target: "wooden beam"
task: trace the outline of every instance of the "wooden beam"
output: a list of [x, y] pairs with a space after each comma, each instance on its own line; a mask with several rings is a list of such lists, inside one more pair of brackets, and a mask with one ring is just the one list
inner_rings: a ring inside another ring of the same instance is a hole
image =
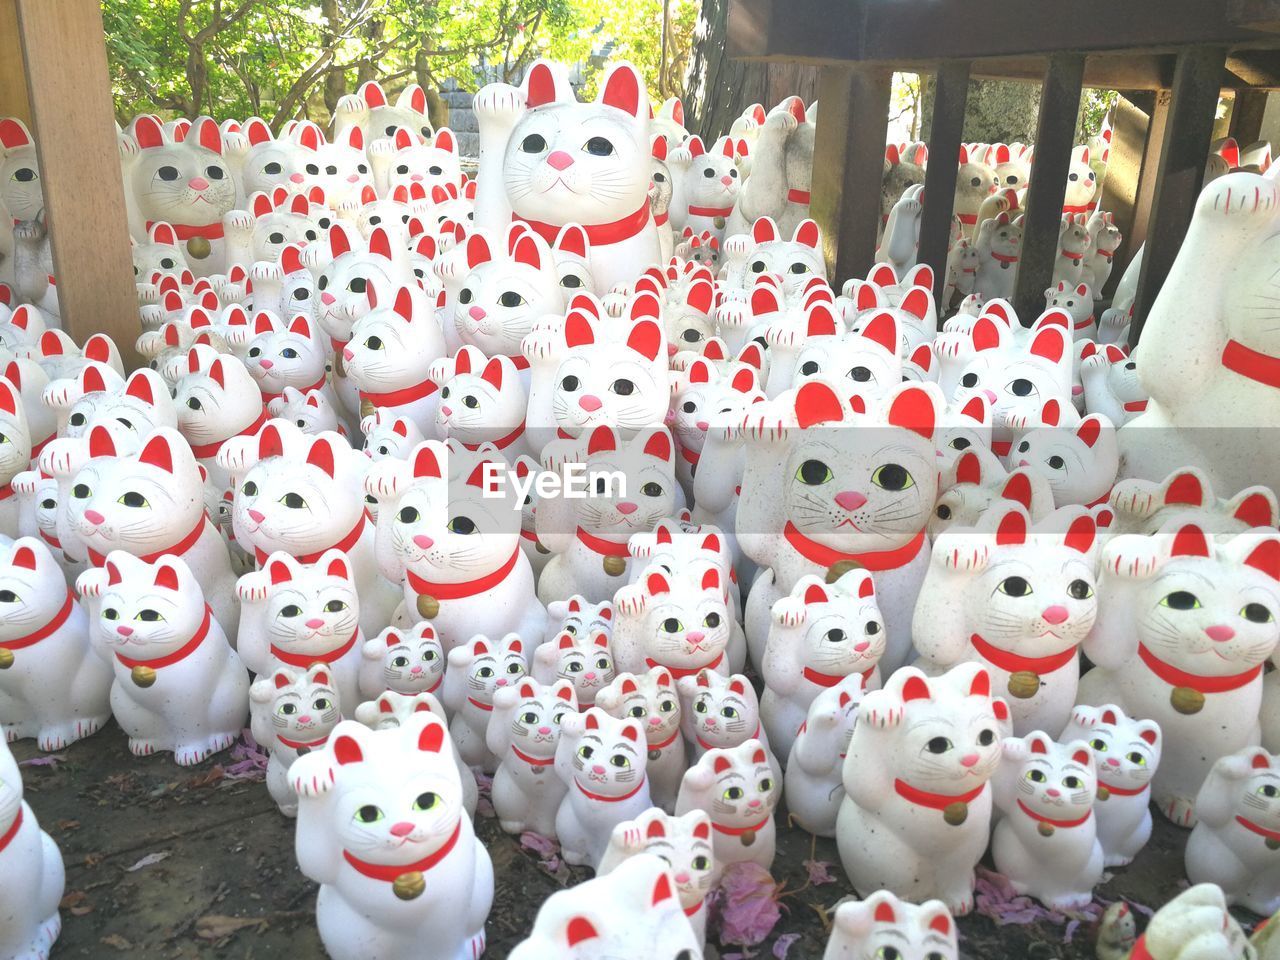
[[[1156, 96], [1147, 95], [1140, 97], [1147, 109], [1123, 95], [1118, 98], [1113, 121], [1113, 133], [1100, 208], [1112, 213], [1122, 234], [1122, 242], [1114, 257], [1113, 269], [1103, 294], [1110, 298], [1127, 264], [1144, 239], [1154, 179], [1147, 185], [1146, 195], [1142, 195], [1144, 165], [1153, 141], [1157, 154], [1163, 134], [1164, 118], [1167, 114], [1167, 94], [1164, 94], [1164, 107], [1156, 118]], [[1141, 95], [1129, 91], [1129, 96], [1137, 98]], [[1155, 137], [1148, 136], [1154, 129]]]
[[0, 117], [10, 116], [19, 118], [30, 127], [31, 118], [26, 79], [18, 36], [16, 0], [0, 0]]
[[16, 0], [18, 36], [28, 79], [34, 138], [37, 144], [46, 215], [50, 233], [63, 329], [79, 343], [98, 331], [113, 337], [128, 367], [139, 365], [133, 344], [140, 331], [124, 196], [99, 0]]
[[970, 64], [966, 61], [948, 61], [938, 68], [935, 79], [933, 111], [928, 143], [932, 161], [926, 169], [924, 198], [917, 260], [932, 266], [935, 273], [934, 296], [938, 303], [939, 318], [946, 314], [948, 305], [941, 303], [942, 291], [945, 285], [947, 249], [950, 237], [958, 159], [968, 95]]
[[1056, 54], [1049, 59], [1040, 103], [1035, 144], [1035, 167], [1026, 200], [1027, 209], [1022, 251], [1013, 305], [1022, 323], [1027, 326], [1043, 311], [1045, 290], [1050, 284], [1057, 252], [1062, 210], [1081, 95], [1084, 58], [1077, 54]]
[[1218, 83], [1227, 56], [1223, 47], [1199, 47], [1180, 52], [1171, 95], [1168, 121], [1164, 131], [1152, 210], [1136, 297], [1133, 321], [1130, 328], [1130, 344], [1136, 346], [1144, 322], [1181, 246], [1202, 186], [1205, 164], [1212, 136], [1219, 91]]
[[1242, 150], [1259, 139], [1268, 98], [1268, 94], [1265, 90], [1248, 89], [1239, 91], [1234, 99], [1230, 120], [1230, 136], [1234, 137]]
[[880, 191], [891, 89], [891, 73], [883, 68], [860, 66], [823, 67], [819, 81], [820, 120], [816, 132], [813, 165], [811, 213], [822, 230], [829, 277], [842, 279], [865, 275], [874, 262], [877, 228], [880, 217]]

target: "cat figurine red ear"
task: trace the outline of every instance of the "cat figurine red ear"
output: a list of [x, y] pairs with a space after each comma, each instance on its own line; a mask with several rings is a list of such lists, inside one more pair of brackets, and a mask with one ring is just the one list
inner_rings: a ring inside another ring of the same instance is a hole
[[500, 639], [491, 639], [482, 635], [450, 649], [441, 699], [452, 713], [449, 729], [458, 753], [469, 766], [480, 768], [491, 776], [502, 757], [488, 743], [488, 731], [494, 719], [494, 702], [499, 690], [518, 685], [528, 672], [528, 653], [522, 640], [514, 633]]
[[790, 236], [809, 215], [813, 145], [817, 119], [817, 104], [807, 107], [799, 97], [791, 96], [783, 100], [766, 113], [756, 104], [732, 128], [736, 161], [746, 180], [725, 231], [728, 237], [751, 233], [752, 225], [764, 216], [776, 221], [781, 235]]
[[671, 671], [662, 666], [653, 666], [619, 674], [596, 695], [596, 705], [615, 718], [622, 719], [636, 715], [639, 708], [647, 718], [644, 733], [649, 752], [648, 771], [651, 798], [654, 805], [669, 812], [673, 810], [681, 778], [687, 766], [685, 742], [682, 733], [682, 710], [677, 690], [677, 682]]

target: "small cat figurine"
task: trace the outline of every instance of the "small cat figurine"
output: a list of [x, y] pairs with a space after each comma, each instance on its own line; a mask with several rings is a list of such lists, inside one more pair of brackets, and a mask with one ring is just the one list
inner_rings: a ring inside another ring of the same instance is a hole
[[586, 865], [598, 870], [611, 834], [618, 823], [632, 819], [652, 807], [647, 772], [648, 753], [642, 725], [635, 719], [615, 719], [598, 707], [593, 707], [580, 714], [568, 714], [562, 720], [561, 735], [556, 754], [555, 771], [568, 789], [556, 817], [556, 834], [561, 844], [563, 859], [573, 865]]
[[129, 750], [137, 757], [171, 750], [180, 766], [192, 766], [231, 746], [240, 733], [248, 716], [249, 676], [204, 598], [200, 581], [182, 559], [168, 554], [152, 563], [121, 550], [110, 551], [103, 567], [83, 573], [75, 585], [82, 598], [93, 597], [97, 608], [91, 636], [112, 663], [115, 675], [110, 697], [113, 716], [129, 737]]
[[[374, 413], [362, 419], [360, 426], [364, 436], [363, 451], [373, 461], [389, 458], [405, 460], [413, 449], [425, 439], [420, 429], [409, 419], [392, 415], [377, 408]], [[366, 495], [366, 502], [371, 498]]]
[[674, 806], [681, 778], [687, 768], [685, 743], [682, 737], [682, 712], [676, 682], [666, 667], [656, 666], [644, 672], [620, 674], [596, 695], [596, 705], [606, 713], [618, 719], [633, 718], [643, 725], [648, 752], [647, 776], [653, 804], [670, 812]]
[[1055, 506], [1062, 507], [1074, 504], [1093, 506], [1107, 502], [1119, 469], [1120, 458], [1115, 426], [1104, 414], [1093, 413], [1083, 418], [1073, 429], [1061, 426], [1047, 426], [1031, 429], [1017, 440], [1008, 458], [1011, 464], [1040, 474], [1047, 480], [1053, 492]]
[[1201, 957], [1228, 960], [1253, 960], [1256, 954], [1240, 924], [1229, 912], [1223, 890], [1214, 883], [1201, 883], [1183, 891], [1158, 910], [1135, 945], [1133, 955], [1139, 960], [1196, 960]]
[[959, 960], [956, 926], [947, 907], [941, 900], [929, 900], [918, 906], [900, 899], [890, 891], [880, 890], [861, 901], [844, 901], [835, 909], [833, 928], [822, 960], [859, 960], [864, 957], [893, 957], [902, 960]]
[[1094, 805], [1098, 837], [1103, 850], [1105, 867], [1124, 866], [1131, 862], [1146, 844], [1151, 835], [1150, 783], [1160, 763], [1162, 736], [1159, 725], [1152, 721], [1128, 718], [1119, 707], [1109, 704], [1098, 707], [1080, 705], [1073, 708], [1071, 720], [1061, 734], [1061, 740], [1085, 739], [1090, 743], [1098, 773], [1097, 800]]
[[570, 683], [582, 709], [594, 705], [599, 692], [613, 682], [616, 674], [608, 633], [578, 634], [563, 632], [558, 637], [540, 644], [534, 653], [533, 675], [540, 683], [549, 684], [557, 680], [564, 680]]
[[267, 123], [258, 117], [250, 117], [241, 128], [248, 145], [240, 160], [239, 180], [242, 193], [246, 197], [260, 191], [269, 192], [280, 185], [296, 191], [303, 182], [302, 167], [305, 162], [302, 149], [287, 136], [275, 137]]
[[1083, 358], [1080, 364], [1080, 376], [1084, 393], [1085, 407], [1089, 412], [1103, 414], [1119, 428], [1145, 411], [1149, 397], [1139, 378], [1136, 362], [1115, 344], [1107, 344], [1100, 347], [1091, 355]]
[[707, 567], [695, 582], [680, 569], [680, 576], [654, 565], [647, 568], [640, 581], [621, 590], [614, 597], [619, 616], [612, 640], [612, 649], [618, 666], [623, 670], [638, 672], [660, 665], [669, 669], [676, 679], [692, 676], [706, 669], [727, 676], [730, 670], [726, 654], [732, 630], [727, 598], [718, 568]]
[[268, 400], [267, 411], [271, 417], [292, 421], [305, 435], [316, 436], [326, 432], [335, 432], [344, 437], [348, 434], [345, 423], [340, 417], [336, 403], [327, 390], [312, 389], [301, 391], [287, 385], [279, 397]]
[[562, 680], [546, 687], [527, 677], [515, 685], [499, 688], [493, 695], [493, 715], [486, 734], [487, 748], [500, 759], [493, 780], [491, 793], [494, 810], [503, 831], [518, 836], [528, 830], [554, 840], [557, 813], [568, 787], [556, 774], [553, 767], [563, 719], [568, 714], [576, 713], [578, 708], [572, 685]]
[[670, 815], [658, 808], [653, 808], [633, 820], [619, 823], [614, 829], [599, 871], [600, 876], [607, 875], [628, 860], [642, 854], [656, 854], [669, 864], [682, 907], [700, 943], [705, 942], [707, 915], [705, 900], [712, 889], [716, 868], [710, 816], [704, 810], [693, 810], [680, 817]]
[[845, 796], [836, 825], [840, 857], [855, 889], [865, 895], [883, 888], [916, 903], [937, 896], [956, 916], [969, 912], [973, 906], [974, 868], [988, 845], [992, 804], [988, 782], [1001, 762], [1001, 738], [1007, 731], [1008, 710], [1003, 701], [992, 697], [990, 678], [984, 668], [972, 663], [957, 666], [941, 677], [929, 678], [913, 667], [903, 667], [890, 676], [884, 688], [863, 697], [844, 767]]
[[39, 750], [56, 751], [96, 732], [110, 717], [111, 665], [90, 650], [88, 621], [84, 609], [78, 604], [50, 550], [38, 539], [23, 536], [2, 551], [0, 563], [0, 721], [6, 742], [35, 736]]
[[1241, 906], [1266, 918], [1280, 908], [1280, 794], [1280, 759], [1255, 746], [1219, 758], [1211, 769], [1196, 799], [1197, 822], [1186, 845], [1185, 859], [1187, 875], [1192, 884], [1211, 882], [1222, 888], [1228, 904]]
[[845, 795], [842, 779], [844, 761], [857, 717], [858, 706], [865, 691], [861, 674], [850, 674], [832, 687], [822, 690], [810, 705], [804, 722], [795, 736], [787, 761], [784, 784], [789, 813], [798, 825], [817, 836], [835, 838], [839, 810]]
[[680, 679], [677, 684], [680, 696], [682, 717], [681, 726], [695, 761], [708, 750], [734, 748], [749, 739], [761, 740], [768, 752], [769, 760], [780, 780], [781, 766], [769, 746], [769, 742], [760, 722], [760, 708], [755, 689], [744, 675], [725, 677], [704, 669], [695, 676]]
[[1072, 216], [1077, 216], [1083, 225], [1098, 187], [1097, 174], [1090, 165], [1090, 151], [1087, 145], [1078, 145], [1072, 151], [1063, 205], [1063, 213]]
[[431, 377], [440, 384], [440, 398], [435, 420], [436, 434], [445, 439], [454, 438], [469, 449], [477, 449], [481, 443], [491, 443], [509, 463], [521, 455], [532, 454], [526, 432], [527, 395], [514, 362], [502, 354], [487, 360], [475, 347], [463, 345], [452, 360], [441, 360], [432, 370]]
[[543, 639], [549, 641], [566, 632], [575, 638], [598, 633], [612, 636], [614, 613], [613, 604], [607, 600], [594, 604], [581, 595], [574, 595], [565, 600], [552, 601], [547, 608], [548, 612], [547, 631]]
[[977, 223], [977, 215], [982, 202], [1000, 187], [995, 169], [985, 162], [985, 156], [968, 150], [965, 145], [961, 145], [959, 153], [959, 166], [955, 187], [954, 210], [962, 225], [966, 236], [972, 236]]
[[19, 535], [19, 504], [13, 495], [12, 481], [20, 473], [28, 469], [33, 456], [30, 432], [20, 392], [6, 379], [0, 377], [0, 534], [12, 538]]
[[47, 960], [61, 930], [59, 907], [65, 888], [65, 871], [62, 855], [53, 839], [41, 829], [33, 810], [24, 800], [21, 772], [4, 738], [0, 738], [0, 841], [0, 895], [7, 906], [0, 922], [0, 953], [18, 960]]
[[358, 126], [370, 142], [379, 137], [393, 137], [400, 128], [428, 138], [433, 135], [428, 113], [428, 96], [420, 85], [412, 82], [403, 88], [393, 104], [378, 80], [370, 80], [361, 84], [356, 93], [341, 97], [334, 112], [336, 129], [344, 129], [349, 126]]
[[510, 633], [498, 643], [482, 635], [450, 650], [441, 698], [451, 714], [450, 733], [458, 753], [467, 764], [492, 776], [500, 760], [500, 756], [487, 745], [487, 733], [494, 711], [494, 697], [499, 689], [517, 684], [528, 672], [524, 645], [518, 636]]
[[674, 194], [680, 201], [680, 208], [671, 210], [673, 230], [691, 229], [697, 235], [707, 232], [718, 241], [723, 241], [726, 222], [733, 212], [741, 186], [735, 160], [738, 141], [728, 136], [720, 137], [708, 151], [700, 137], [692, 136], [679, 151], [670, 154], [668, 164], [680, 179], [679, 187]]
[[434, 627], [425, 620], [406, 630], [389, 627], [377, 636], [366, 641], [363, 646], [359, 678], [360, 692], [365, 699], [371, 699], [388, 690], [410, 697], [423, 692], [438, 694], [446, 668], [445, 654]]
[[365, 153], [366, 138], [359, 126], [350, 126], [338, 131], [333, 141], [327, 141], [319, 127], [309, 121], [300, 121], [291, 133], [296, 142], [307, 150], [302, 168], [304, 189], [320, 187], [330, 209], [337, 211], [363, 202], [365, 187], [374, 196], [372, 173]]
[[1054, 510], [1053, 494], [1045, 475], [1022, 467], [1008, 472], [1001, 462], [985, 448], [965, 449], [943, 473], [941, 484], [942, 491], [929, 524], [930, 535], [936, 538], [953, 526], [971, 526], [977, 523], [982, 515], [1001, 500], [1022, 504], [1033, 522], [1040, 522]]
[[1034, 896], [1052, 910], [1079, 910], [1092, 901], [1094, 887], [1103, 879], [1103, 850], [1097, 839], [1097, 824], [1092, 812], [1098, 783], [1094, 755], [1084, 739], [1058, 743], [1041, 731], [1033, 731], [1023, 738], [1005, 738], [1000, 768], [994, 779], [995, 801], [1002, 814], [993, 833], [992, 851], [997, 870], [1004, 874], [1018, 894]]
[[775, 856], [776, 830], [773, 813], [781, 797], [782, 788], [765, 745], [756, 739], [749, 739], [733, 748], [708, 750], [684, 775], [676, 804], [676, 815], [682, 815], [696, 809], [704, 810], [711, 818], [717, 872], [731, 864], [750, 861], [770, 870]]
[[384, 130], [373, 133], [368, 148], [376, 189], [380, 197], [391, 196], [397, 187], [418, 184], [430, 191], [432, 187], [456, 183], [461, 175], [456, 140], [451, 130], [442, 126], [431, 138], [417, 131], [398, 126], [388, 135]]
[[852, 673], [863, 677], [859, 689], [878, 689], [882, 683], [878, 664], [887, 644], [883, 621], [877, 604], [871, 574], [863, 570], [851, 570], [829, 585], [811, 574], [800, 578], [788, 596], [780, 598], [774, 605], [760, 667], [765, 686], [759, 712], [770, 743], [780, 756], [787, 757], [812, 702], [826, 689], [834, 687]]
[[297, 760], [289, 774], [299, 798], [296, 847], [301, 873], [321, 885], [315, 918], [326, 953], [335, 960], [359, 960], [374, 955], [392, 960], [409, 960], [422, 954], [424, 943], [430, 943], [432, 956], [447, 960], [474, 960], [484, 952], [484, 926], [493, 898], [493, 870], [487, 851], [475, 837], [470, 819], [464, 813], [462, 788], [444, 720], [427, 711], [410, 715], [398, 728], [374, 731], [355, 721], [343, 721], [334, 730], [325, 747]]
[[329, 356], [311, 321], [301, 314], [284, 323], [270, 313], [258, 312], [253, 321], [254, 336], [249, 341], [245, 364], [257, 383], [264, 403], [280, 397], [286, 385], [301, 390], [325, 390], [328, 384], [326, 366]]
[[988, 300], [997, 298], [1008, 299], [1013, 296], [1022, 248], [1024, 227], [1024, 216], [1011, 217], [1009, 212], [1001, 212], [995, 217], [984, 221], [977, 229], [976, 238], [970, 239], [977, 251], [977, 271], [974, 283], [974, 292]]
[[1246, 487], [1228, 499], [1216, 498], [1209, 477], [1199, 468], [1188, 466], [1176, 470], [1160, 481], [1129, 479], [1119, 481], [1113, 489], [1110, 504], [1116, 513], [1115, 532], [1153, 534], [1175, 520], [1195, 523], [1208, 533], [1235, 533], [1258, 527], [1274, 527], [1280, 524], [1280, 512], [1274, 491], [1262, 486]]
[[753, 117], [751, 129], [757, 131], [756, 140], [749, 146], [750, 174], [746, 179], [726, 231], [729, 236], [750, 232], [755, 224], [767, 217], [776, 220], [781, 230], [791, 230], [808, 218], [817, 116], [817, 103], [807, 107], [799, 97], [791, 96], [781, 101], [765, 116]]
[[210, 482], [223, 490], [231, 489], [231, 476], [217, 464], [216, 456], [223, 443], [232, 436], [256, 434], [268, 417], [255, 382], [248, 369], [232, 354], [217, 354], [211, 362], [202, 361], [199, 352], [193, 349], [188, 354], [188, 373], [179, 379], [175, 387], [174, 403], [177, 408], [177, 427], [189, 442], [196, 459], [210, 473]]
[[278, 668], [254, 682], [250, 689], [250, 724], [254, 740], [270, 754], [266, 777], [268, 791], [285, 817], [296, 817], [298, 800], [288, 777], [290, 767], [297, 758], [324, 746], [333, 729], [342, 718], [339, 694], [330, 681], [330, 672], [324, 664], [316, 664], [304, 670]]

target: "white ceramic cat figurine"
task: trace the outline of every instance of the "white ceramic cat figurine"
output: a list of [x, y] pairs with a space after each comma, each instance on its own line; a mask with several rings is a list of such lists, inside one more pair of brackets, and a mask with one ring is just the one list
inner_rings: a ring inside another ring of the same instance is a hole
[[565, 861], [574, 865], [588, 865], [598, 870], [614, 828], [621, 822], [633, 819], [652, 806], [647, 775], [647, 749], [642, 725], [635, 719], [616, 720], [596, 706], [582, 713], [566, 715], [562, 720], [561, 735], [556, 754], [555, 772], [569, 788], [556, 816], [556, 831]]
[[872, 577], [867, 571], [853, 569], [829, 585], [813, 574], [799, 578], [789, 594], [775, 602], [762, 658], [758, 660], [765, 687], [759, 710], [770, 743], [781, 757], [789, 756], [795, 739], [806, 718], [810, 706], [823, 690], [838, 686], [848, 675], [857, 674], [863, 679], [856, 689], [877, 689], [882, 684], [878, 664], [886, 645], [883, 619], [877, 605]]
[[764, 746], [777, 778], [781, 780], [781, 766], [769, 746], [769, 742], [760, 722], [760, 707], [754, 687], [745, 675], [723, 676], [708, 670], [702, 670], [696, 676], [683, 678], [677, 683], [681, 704], [681, 725], [694, 762], [709, 750], [734, 748], [749, 739], [759, 740]]
[[271, 313], [260, 312], [253, 319], [254, 334], [248, 345], [245, 364], [257, 382], [264, 403], [280, 397], [286, 385], [302, 390], [325, 390], [328, 384], [326, 365], [329, 359], [327, 344], [323, 343], [314, 324], [302, 314], [283, 323]]
[[618, 591], [614, 598], [618, 616], [612, 640], [612, 649], [616, 663], [621, 670], [638, 672], [661, 665], [669, 669], [676, 678], [692, 676], [705, 668], [727, 676], [730, 671], [727, 650], [732, 630], [727, 595], [719, 570], [708, 566], [699, 576], [692, 571], [666, 571], [654, 565], [647, 568], [640, 581]]
[[1162, 737], [1159, 725], [1152, 721], [1128, 718], [1115, 704], [1095, 707], [1081, 705], [1073, 708], [1072, 717], [1059, 738], [1064, 741], [1079, 739], [1087, 740], [1093, 753], [1098, 774], [1097, 798], [1094, 807], [1098, 838], [1104, 852], [1104, 867], [1128, 865], [1151, 837], [1150, 782], [1160, 764]]
[[1145, 412], [1149, 399], [1138, 375], [1136, 362], [1128, 357], [1122, 349], [1113, 344], [1106, 344], [1081, 360], [1079, 372], [1084, 392], [1085, 407], [1089, 412], [1103, 414], [1118, 428]]
[[1084, 739], [1058, 743], [1041, 731], [1033, 731], [1023, 738], [1005, 738], [1000, 768], [994, 779], [995, 801], [1002, 814], [994, 830], [992, 850], [997, 870], [1006, 876], [1017, 893], [1033, 895], [1052, 910], [1079, 910], [1092, 901], [1094, 887], [1103, 879], [1103, 850], [1097, 839], [1097, 825], [1092, 810], [1098, 785], [1094, 755]]
[[373, 731], [352, 720], [338, 724], [325, 747], [297, 760], [289, 773], [299, 797], [296, 851], [303, 875], [321, 884], [315, 918], [325, 950], [335, 960], [357, 960], [373, 956], [404, 960], [420, 956], [425, 942], [440, 960], [476, 960], [484, 951], [484, 926], [493, 897], [493, 871], [486, 849], [475, 837], [469, 817], [464, 816], [461, 783], [443, 720], [426, 711], [411, 716], [397, 729]]
[[314, 436], [327, 432], [336, 432], [343, 436], [348, 435], [344, 420], [340, 418], [339, 409], [335, 401], [326, 390], [310, 389], [304, 392], [287, 385], [279, 397], [269, 401], [267, 408], [270, 416], [291, 421], [305, 434]]
[[1021, 253], [1023, 236], [1023, 217], [1011, 217], [1006, 211], [993, 218], [985, 221], [978, 228], [976, 238], [971, 241], [977, 252], [977, 271], [973, 284], [974, 290], [986, 299], [1001, 298], [1007, 299], [1013, 296]]
[[385, 129], [376, 132], [368, 145], [368, 149], [376, 188], [380, 197], [390, 197], [398, 187], [419, 184], [429, 192], [435, 186], [456, 185], [461, 173], [459, 166], [457, 144], [453, 132], [446, 127], [442, 127], [429, 138], [419, 131], [398, 127], [390, 134], [385, 134]]
[[1212, 883], [1201, 883], [1180, 893], [1157, 911], [1134, 947], [1133, 960], [1250, 960], [1254, 955], [1247, 936], [1236, 919], [1229, 913], [1222, 889]]
[[946, 905], [938, 900], [929, 900], [918, 906], [900, 899], [891, 892], [882, 889], [861, 901], [844, 901], [836, 908], [833, 928], [822, 960], [859, 960], [863, 957], [893, 956], [902, 960], [958, 960], [959, 954], [955, 924]]
[[266, 778], [268, 790], [281, 812], [288, 817], [296, 817], [298, 800], [288, 776], [291, 765], [301, 756], [323, 747], [333, 729], [342, 718], [339, 694], [330, 681], [330, 672], [324, 664], [316, 664], [304, 670], [277, 668], [254, 682], [250, 689], [250, 723], [254, 741], [270, 753]]
[[727, 136], [719, 138], [708, 151], [699, 137], [695, 136], [686, 141], [681, 150], [670, 155], [669, 164], [682, 181], [672, 195], [679, 198], [680, 208], [671, 211], [673, 229], [680, 231], [689, 228], [699, 235], [707, 232], [718, 241], [724, 240], [726, 222], [731, 216], [741, 188], [738, 170], [735, 163], [737, 141]]
[[777, 222], [782, 230], [789, 232], [809, 216], [813, 158], [817, 116], [816, 104], [807, 109], [800, 97], [790, 96], [771, 109], [758, 126], [758, 135], [750, 150], [751, 175], [744, 182], [735, 211], [726, 228], [727, 236], [751, 232], [753, 224], [766, 217]]
[[992, 697], [989, 674], [977, 664], [961, 664], [941, 677], [927, 678], [916, 668], [904, 667], [893, 673], [882, 690], [865, 695], [844, 766], [845, 797], [836, 826], [841, 859], [855, 889], [865, 895], [883, 888], [914, 902], [937, 896], [958, 916], [967, 913], [973, 907], [974, 868], [987, 846], [993, 802], [988, 783], [1000, 763], [1002, 735], [1007, 731], [1008, 709], [1002, 700]]
[[112, 661], [115, 676], [110, 695], [112, 712], [129, 739], [129, 750], [137, 757], [171, 750], [180, 766], [194, 765], [229, 747], [240, 734], [248, 715], [249, 675], [205, 601], [201, 583], [183, 560], [167, 554], [152, 564], [122, 550], [112, 550], [103, 567], [85, 572], [76, 583], [81, 597], [94, 597], [97, 618], [91, 627], [93, 640]]
[[476, 348], [464, 344], [452, 360], [443, 358], [432, 369], [431, 378], [440, 384], [440, 398], [435, 420], [436, 434], [445, 439], [454, 438], [469, 449], [477, 449], [481, 443], [491, 443], [509, 463], [517, 457], [533, 453], [526, 435], [527, 394], [515, 363], [504, 354], [488, 359]]
[[799, 826], [818, 836], [835, 838], [839, 811], [844, 798], [843, 765], [857, 717], [858, 706], [865, 692], [861, 674], [850, 674], [832, 687], [822, 690], [810, 705], [805, 721], [796, 734], [787, 761], [784, 784], [789, 814]]
[[1152, 783], [1152, 796], [1162, 813], [1181, 827], [1195, 824], [1195, 797], [1215, 760], [1257, 741], [1264, 663], [1280, 638], [1280, 534], [1262, 528], [1230, 537], [1208, 535], [1195, 524], [1174, 520], [1153, 536], [1126, 535], [1112, 538], [1102, 551], [1098, 623], [1084, 645], [1084, 652], [1096, 666], [1082, 678], [1077, 699], [1086, 705], [1117, 704], [1128, 714], [1157, 721], [1163, 734], [1163, 759]]
[[216, 456], [223, 443], [232, 436], [256, 434], [267, 417], [256, 383], [248, 369], [232, 354], [218, 354], [211, 362], [203, 363], [196, 349], [188, 353], [188, 374], [180, 379], [175, 387], [174, 403], [177, 409], [177, 427], [190, 444], [194, 455], [210, 474], [210, 481], [225, 491], [231, 487], [231, 476], [216, 463]]
[[494, 714], [494, 697], [499, 689], [517, 684], [529, 671], [524, 644], [518, 636], [509, 634], [498, 642], [479, 635], [450, 650], [441, 699], [450, 712], [450, 734], [459, 755], [470, 766], [492, 775], [501, 757], [487, 745], [487, 732]]
[[19, 501], [14, 497], [13, 478], [28, 468], [32, 459], [32, 446], [30, 432], [20, 392], [6, 379], [0, 377], [0, 439], [0, 488], [0, 534], [12, 538], [19, 535]]
[[781, 798], [782, 787], [764, 744], [755, 739], [748, 739], [734, 748], [709, 750], [684, 776], [676, 804], [677, 816], [696, 809], [704, 810], [711, 818], [717, 872], [734, 863], [750, 861], [770, 870], [775, 856], [776, 834], [774, 811]]
[[1073, 148], [1063, 203], [1063, 214], [1079, 216], [1082, 221], [1086, 218], [1090, 210], [1090, 206], [1098, 187], [1096, 174], [1090, 165], [1090, 151], [1088, 146], [1083, 145]]
[[1234, 533], [1257, 527], [1274, 527], [1280, 524], [1280, 513], [1273, 490], [1260, 486], [1247, 487], [1228, 499], [1216, 498], [1208, 477], [1197, 467], [1182, 467], [1158, 482], [1133, 479], [1123, 480], [1115, 485], [1110, 502], [1116, 513], [1115, 532], [1152, 534], [1175, 519], [1195, 523], [1209, 533]]
[[0, 841], [0, 892], [7, 906], [0, 924], [0, 952], [17, 960], [47, 960], [61, 929], [59, 906], [65, 887], [65, 872], [62, 855], [52, 838], [41, 829], [33, 811], [23, 798], [23, 787], [20, 770], [4, 740], [0, 738]]
[[682, 711], [676, 683], [670, 671], [663, 666], [653, 666], [646, 671], [620, 674], [596, 695], [596, 705], [611, 716], [621, 719], [633, 718], [643, 725], [648, 752], [647, 773], [652, 804], [668, 811], [673, 810], [681, 779], [687, 767], [685, 742], [682, 737]]
[[501, 828], [506, 832], [518, 836], [528, 830], [554, 840], [557, 813], [568, 787], [553, 771], [563, 718], [578, 709], [572, 685], [564, 680], [545, 687], [533, 679], [524, 678], [515, 685], [498, 689], [493, 696], [493, 714], [486, 736], [489, 751], [499, 758], [491, 789], [492, 803]]
[[389, 627], [380, 634], [364, 643], [359, 674], [359, 687], [363, 698], [370, 699], [387, 690], [410, 696], [425, 692], [438, 695], [446, 667], [446, 660], [442, 645], [434, 627], [429, 622], [423, 621], [406, 630]]
[[1280, 907], [1280, 768], [1280, 759], [1257, 747], [1249, 747], [1216, 760], [1195, 801], [1198, 821], [1187, 843], [1185, 857], [1187, 876], [1192, 883], [1214, 883], [1222, 889], [1228, 904], [1238, 905], [1267, 918]]
[[580, 707], [584, 708], [595, 704], [598, 695], [602, 689], [612, 683], [616, 675], [608, 634], [604, 632], [575, 634], [564, 631], [558, 636], [538, 646], [534, 653], [533, 675], [540, 683], [549, 684], [558, 679], [568, 681], [574, 688]]
[[985, 155], [968, 149], [963, 144], [959, 151], [959, 164], [956, 182], [953, 208], [964, 229], [964, 235], [972, 237], [978, 225], [978, 213], [983, 201], [1000, 187], [995, 169], [985, 162]]
[[89, 647], [89, 627], [85, 613], [66, 584], [63, 572], [43, 541], [24, 536], [2, 551], [0, 565], [0, 722], [6, 742], [35, 736], [39, 749], [53, 752], [96, 732], [110, 718], [111, 667]]

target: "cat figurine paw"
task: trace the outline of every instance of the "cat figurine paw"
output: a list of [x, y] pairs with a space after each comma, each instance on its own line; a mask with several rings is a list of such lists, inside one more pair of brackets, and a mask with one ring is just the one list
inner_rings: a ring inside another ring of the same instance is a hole
[[849, 674], [832, 687], [821, 691], [809, 706], [805, 721], [798, 730], [789, 752], [784, 779], [784, 791], [790, 816], [800, 827], [817, 836], [835, 837], [839, 810], [845, 795], [842, 778], [844, 761], [857, 717], [858, 707], [865, 692], [861, 674]]

